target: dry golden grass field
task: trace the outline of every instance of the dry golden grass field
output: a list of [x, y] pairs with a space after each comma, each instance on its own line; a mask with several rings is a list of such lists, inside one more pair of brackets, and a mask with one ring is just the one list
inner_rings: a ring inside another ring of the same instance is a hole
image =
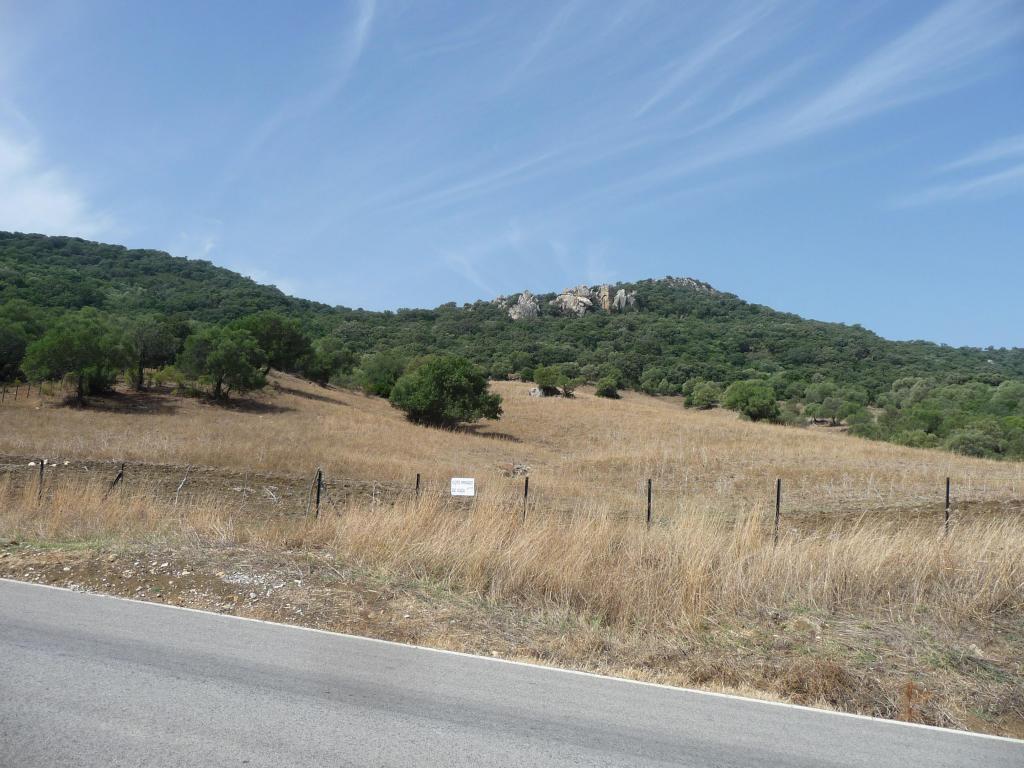
[[[1024, 736], [1024, 464], [987, 461], [860, 440], [831, 430], [787, 428], [739, 421], [732, 412], [686, 412], [679, 400], [628, 394], [614, 402], [581, 391], [575, 399], [534, 399], [524, 383], [495, 383], [506, 404], [503, 420], [452, 432], [413, 426], [382, 400], [277, 375], [267, 392], [225, 407], [163, 393], [119, 394], [76, 410], [36, 396], [0, 405], [0, 575], [65, 584], [451, 648], [1004, 734]], [[328, 482], [319, 520], [305, 515], [314, 467], [322, 466]], [[450, 476], [475, 476], [481, 492], [473, 502], [447, 498]], [[783, 479], [783, 522], [777, 547], [772, 538], [775, 478]], [[530, 505], [523, 521], [522, 477], [508, 477], [512, 464], [529, 465]], [[945, 477], [953, 483], [953, 516], [949, 535], [942, 534]], [[654, 482], [654, 525], [644, 526], [646, 478]], [[119, 462], [127, 462], [124, 484], [108, 490]], [[34, 456], [50, 460], [40, 490]], [[424, 478], [421, 498], [411, 492], [417, 472]]]

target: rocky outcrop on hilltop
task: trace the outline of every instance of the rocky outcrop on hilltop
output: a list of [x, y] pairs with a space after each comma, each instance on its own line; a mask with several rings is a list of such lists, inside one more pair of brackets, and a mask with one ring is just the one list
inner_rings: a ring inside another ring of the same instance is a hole
[[656, 282], [662, 282], [677, 287], [686, 288], [700, 292], [712, 294], [720, 293], [708, 283], [688, 277], [680, 277], [666, 276], [664, 279]]
[[558, 313], [580, 317], [593, 308], [597, 300], [596, 293], [586, 286], [580, 286], [565, 290], [549, 303]]
[[513, 320], [527, 320], [536, 318], [539, 313], [539, 304], [531, 292], [527, 290], [520, 294], [516, 302], [509, 307], [508, 312], [509, 317]]
[[619, 289], [612, 300], [611, 305], [613, 311], [622, 312], [635, 308], [636, 304], [636, 290], [627, 292], [623, 289]]
[[[637, 290], [616, 289], [608, 283], [592, 287], [581, 285], [563, 290], [547, 303], [555, 314], [571, 317], [581, 317], [592, 312], [623, 313], [637, 309]], [[498, 298], [497, 303], [507, 309], [508, 316], [513, 320], [531, 320], [541, 315], [540, 305], [536, 297], [528, 290], [518, 295]], [[644, 280], [639, 285], [666, 284], [683, 289], [714, 294], [719, 293], [709, 284], [692, 278], [668, 276], [660, 280]]]
[[586, 312], [599, 310], [610, 313], [627, 311], [636, 307], [636, 291], [628, 291], [620, 288], [613, 294], [611, 285], [603, 284], [593, 288], [581, 285], [564, 291], [551, 301], [550, 305], [558, 312], [565, 315], [583, 316]]

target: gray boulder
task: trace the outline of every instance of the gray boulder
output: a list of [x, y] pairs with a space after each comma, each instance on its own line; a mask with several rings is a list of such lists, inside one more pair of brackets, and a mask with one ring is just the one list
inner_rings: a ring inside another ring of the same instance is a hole
[[618, 312], [623, 312], [636, 307], [636, 291], [629, 291], [628, 293], [623, 289], [619, 289], [616, 293], [614, 298], [611, 303], [612, 309]]
[[539, 304], [531, 292], [527, 290], [520, 294], [515, 304], [508, 308], [508, 315], [513, 321], [535, 319], [539, 313]]

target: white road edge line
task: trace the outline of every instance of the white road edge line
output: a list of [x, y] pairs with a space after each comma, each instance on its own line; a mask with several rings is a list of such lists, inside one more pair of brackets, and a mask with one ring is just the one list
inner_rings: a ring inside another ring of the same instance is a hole
[[669, 685], [528, 662], [474, 654], [338, 632], [294, 624], [290, 624], [161, 603], [54, 585], [0, 577], [0, 582], [51, 589], [96, 598], [103, 598], [149, 606], [190, 612], [210, 617], [245, 621], [285, 629], [297, 630], [409, 649], [449, 655], [502, 664], [526, 667], [532, 669], [580, 676], [697, 695], [800, 710], [809, 713], [844, 717], [870, 721], [880, 724], [931, 730], [954, 735], [1003, 741], [1018, 745], [1024, 745], [1024, 740], [995, 735], [902, 721], [811, 707], [784, 702], [765, 700], [718, 692]]

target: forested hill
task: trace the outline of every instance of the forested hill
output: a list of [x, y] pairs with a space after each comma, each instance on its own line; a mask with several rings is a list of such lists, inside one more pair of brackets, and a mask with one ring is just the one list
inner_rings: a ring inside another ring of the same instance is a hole
[[236, 273], [205, 261], [174, 257], [162, 251], [143, 249], [127, 249], [122, 246], [97, 243], [76, 238], [0, 232], [0, 304], [19, 298], [49, 313], [90, 306], [118, 313], [153, 312], [183, 316], [206, 322], [219, 322], [267, 309], [291, 313], [309, 310], [328, 310], [326, 306], [286, 296], [275, 287], [261, 285]]
[[1024, 350], [953, 348], [925, 342], [890, 342], [858, 326], [813, 321], [752, 304], [688, 279], [649, 280], [612, 286], [611, 291], [635, 292], [635, 303], [623, 311], [605, 311], [597, 307], [579, 317], [554, 308], [555, 293], [536, 296], [537, 317], [512, 321], [508, 308], [517, 298], [394, 312], [355, 311], [295, 298], [205, 261], [173, 257], [161, 251], [129, 249], [72, 238], [0, 232], [0, 354], [15, 355], [62, 313], [90, 305], [118, 317], [154, 312], [181, 324], [222, 323], [266, 309], [298, 318], [312, 339], [330, 336], [343, 341], [354, 354], [389, 350], [406, 359], [433, 352], [453, 352], [469, 358], [497, 377], [530, 372], [538, 366], [561, 366], [570, 377], [594, 381], [612, 374], [620, 385], [665, 394], [684, 392], [687, 382], [705, 380], [725, 384], [745, 378], [769, 378], [780, 398], [802, 397], [807, 383], [823, 380], [863, 387], [872, 400], [903, 377], [926, 377], [940, 384], [977, 380], [993, 385], [1004, 379], [1024, 377]]

